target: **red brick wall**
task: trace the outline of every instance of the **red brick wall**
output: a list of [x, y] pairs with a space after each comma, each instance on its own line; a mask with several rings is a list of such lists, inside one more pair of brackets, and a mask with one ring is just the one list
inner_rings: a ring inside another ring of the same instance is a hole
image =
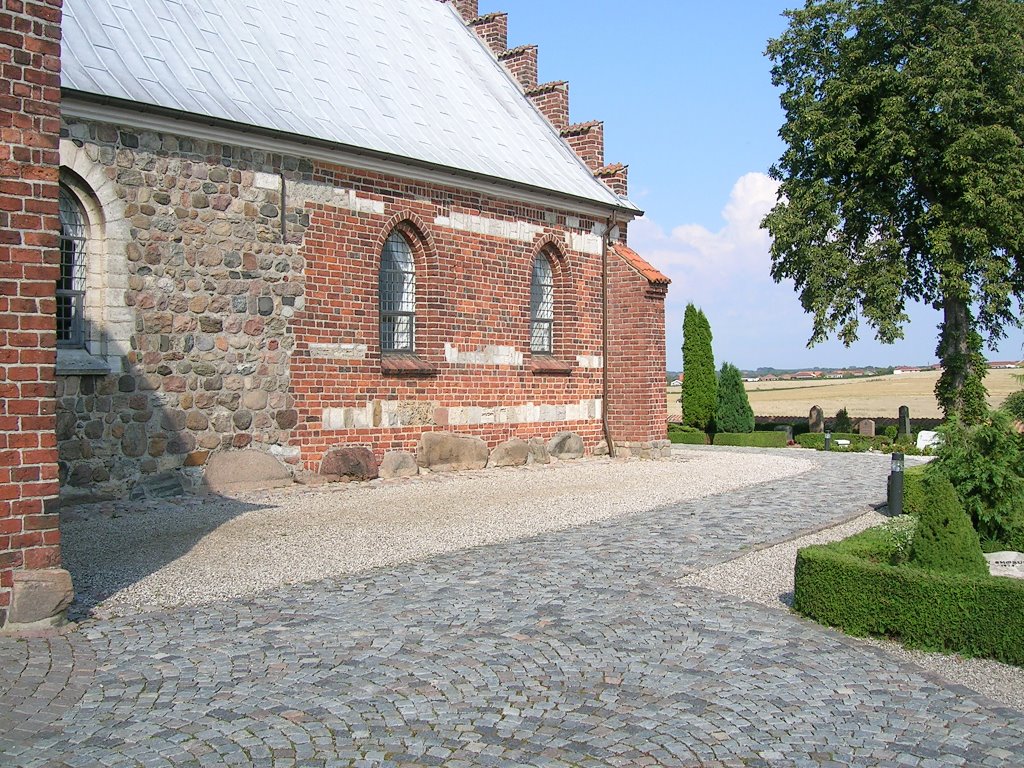
[[[319, 203], [306, 207], [312, 215], [302, 252], [306, 265], [304, 307], [293, 319], [296, 344], [291, 361], [291, 388], [301, 417], [290, 441], [301, 448], [305, 466], [315, 470], [324, 451], [339, 444], [366, 444], [379, 455], [388, 450], [413, 449], [423, 431], [450, 430], [482, 436], [492, 446], [511, 437], [548, 437], [565, 428], [580, 433], [589, 450], [601, 440], [601, 418], [464, 425], [449, 424], [445, 409], [460, 407], [501, 408], [526, 404], [569, 405], [602, 397], [601, 368], [579, 367], [576, 357], [601, 355], [600, 256], [569, 250], [564, 215], [445, 188], [407, 184], [402, 180], [328, 167], [319, 169], [318, 179], [383, 203], [382, 214]], [[401, 222], [414, 246], [416, 261], [416, 353], [434, 373], [413, 377], [382, 373], [379, 337], [378, 271], [381, 247], [390, 230]], [[530, 367], [530, 288], [533, 257], [543, 247], [563, 252], [554, 259], [555, 293], [554, 357], [572, 365], [571, 376], [533, 372]], [[420, 402], [431, 406], [422, 423], [405, 427], [325, 430], [322, 421], [323, 408], [357, 408], [374, 401]], [[463, 214], [501, 221], [524, 222], [544, 230], [528, 242], [448, 227], [434, 220]], [[491, 365], [447, 362], [445, 343], [470, 352], [492, 346], [513, 347], [523, 354], [523, 365]], [[310, 344], [367, 344], [365, 359], [337, 360], [315, 355]], [[581, 221], [578, 231], [588, 231], [594, 222]]]
[[609, 276], [609, 355], [607, 360], [609, 381], [608, 421], [614, 444], [638, 443], [665, 439], [667, 422], [665, 390], [665, 328], [664, 301], [668, 285], [653, 284], [612, 251], [608, 256]]
[[54, 290], [58, 272], [58, 165], [60, 41], [61, 0], [4, 0], [0, 14], [0, 214], [0, 498], [0, 625], [6, 619], [15, 569], [38, 569], [60, 565], [58, 518], [53, 503], [58, 493], [54, 412], [55, 308]]
[[569, 84], [563, 80], [539, 85], [535, 88], [530, 90], [526, 94], [534, 105], [538, 109], [557, 131], [567, 128], [569, 116]]

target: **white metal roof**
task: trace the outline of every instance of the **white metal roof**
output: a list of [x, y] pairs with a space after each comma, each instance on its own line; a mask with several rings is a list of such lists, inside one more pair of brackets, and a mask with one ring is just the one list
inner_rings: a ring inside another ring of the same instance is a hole
[[518, 86], [450, 6], [434, 0], [65, 0], [62, 51], [62, 87], [80, 92], [179, 111], [373, 151], [527, 185], [617, 207], [634, 207], [599, 183], [524, 96]]

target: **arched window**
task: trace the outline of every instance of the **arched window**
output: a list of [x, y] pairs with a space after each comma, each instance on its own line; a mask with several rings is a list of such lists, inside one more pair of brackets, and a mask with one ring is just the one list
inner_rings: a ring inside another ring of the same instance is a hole
[[534, 259], [531, 286], [531, 326], [530, 330], [531, 352], [538, 354], [552, 354], [552, 346], [554, 310], [553, 279], [551, 263], [545, 255], [539, 253]]
[[415, 281], [414, 258], [410, 245], [403, 235], [394, 230], [387, 239], [382, 250], [379, 280], [381, 348], [383, 352], [413, 352], [415, 336]]
[[71, 192], [62, 185], [59, 191], [60, 248], [60, 273], [56, 288], [57, 318], [57, 347], [84, 348], [86, 340], [85, 323], [86, 263], [87, 238], [86, 233], [86, 219], [82, 206]]

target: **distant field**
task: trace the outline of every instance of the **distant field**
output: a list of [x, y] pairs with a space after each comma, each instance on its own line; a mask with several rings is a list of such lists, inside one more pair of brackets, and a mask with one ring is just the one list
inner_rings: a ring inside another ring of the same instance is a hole
[[[838, 410], [845, 407], [853, 419], [880, 416], [896, 416], [901, 405], [908, 405], [912, 417], [931, 418], [940, 417], [941, 413], [934, 397], [934, 387], [939, 375], [938, 370], [859, 379], [762, 382], [747, 383], [746, 387], [753, 411], [759, 416], [806, 416], [812, 406], [819, 405], [827, 417], [834, 416]], [[985, 379], [990, 405], [997, 408], [1009, 394], [1024, 387], [1013, 378], [1014, 374], [1024, 374], [1024, 370], [990, 370]], [[668, 420], [681, 418], [680, 387], [667, 387]]]

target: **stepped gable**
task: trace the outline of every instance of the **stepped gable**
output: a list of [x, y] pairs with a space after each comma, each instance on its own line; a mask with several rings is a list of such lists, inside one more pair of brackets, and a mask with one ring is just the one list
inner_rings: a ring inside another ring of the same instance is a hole
[[512, 49], [507, 49], [508, 15], [500, 11], [478, 16], [479, 7], [478, 0], [450, 0], [463, 19], [505, 67], [509, 74], [521, 87], [527, 97], [599, 181], [621, 198], [627, 195], [627, 181], [626, 166], [620, 163], [605, 165], [604, 150], [603, 122], [595, 120], [573, 124], [569, 124], [569, 91], [567, 82], [558, 80], [538, 85], [538, 49], [536, 45], [522, 45]]
[[667, 286], [671, 283], [670, 279], [658, 270], [625, 244], [621, 243], [616, 243], [612, 246], [615, 253], [627, 264], [646, 279], [653, 285], [662, 286]]

